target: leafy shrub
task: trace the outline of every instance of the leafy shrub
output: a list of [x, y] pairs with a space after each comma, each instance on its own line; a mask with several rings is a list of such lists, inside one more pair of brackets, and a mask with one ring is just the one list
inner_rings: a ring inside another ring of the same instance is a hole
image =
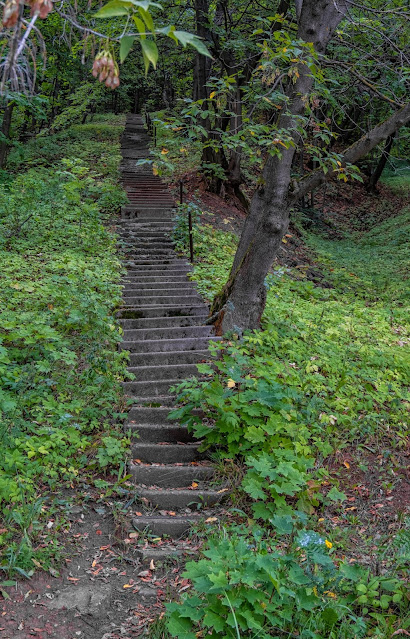
[[[36, 535], [36, 526], [30, 525], [31, 534], [18, 532], [16, 516], [25, 518], [39, 494], [46, 494], [65, 483], [71, 484], [92, 461], [96, 441], [100, 447], [93, 463], [97, 468], [123, 468], [128, 440], [113, 425], [125, 407], [120, 382], [125, 372], [125, 356], [116, 349], [121, 335], [113, 313], [121, 298], [119, 282], [121, 267], [116, 251], [116, 238], [103, 223], [126, 198], [116, 182], [117, 170], [100, 159], [111, 155], [118, 158], [118, 128], [108, 128], [107, 138], [95, 143], [96, 127], [85, 126], [67, 130], [63, 135], [33, 141], [24, 148], [19, 160], [18, 150], [13, 151], [12, 168], [22, 172], [7, 176], [0, 188], [0, 383], [0, 512], [9, 523], [6, 533], [0, 537], [1, 569], [10, 572], [34, 568], [30, 557], [39, 562], [31, 537]], [[48, 153], [56, 166], [46, 166]], [[100, 154], [99, 162], [93, 162], [96, 151]], [[104, 125], [98, 124], [98, 131], [104, 133]], [[41, 510], [32, 520], [41, 519]], [[50, 543], [50, 554], [57, 552]]]
[[232, 639], [264, 639], [297, 636], [303, 639], [355, 639], [366, 636], [374, 622], [379, 623], [378, 614], [369, 611], [391, 607], [399, 615], [404, 593], [402, 584], [395, 578], [374, 578], [360, 566], [333, 560], [331, 554], [332, 543], [316, 532], [305, 528], [306, 518], [295, 512], [293, 516], [275, 516], [271, 521], [273, 533], [257, 527], [248, 528], [236, 526], [221, 531], [209, 540], [203, 553], [204, 558], [187, 564], [184, 577], [192, 581], [192, 591], [184, 595], [181, 601], [167, 605], [169, 632], [180, 639], [191, 639], [204, 635], [211, 638]]

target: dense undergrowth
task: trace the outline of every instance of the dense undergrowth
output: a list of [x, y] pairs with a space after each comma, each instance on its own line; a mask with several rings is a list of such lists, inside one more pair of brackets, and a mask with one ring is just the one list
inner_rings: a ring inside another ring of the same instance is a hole
[[[169, 629], [174, 636], [192, 639], [198, 631], [212, 637], [329, 637], [388, 637], [410, 628], [405, 566], [409, 558], [410, 541], [405, 519], [405, 502], [398, 510], [392, 532], [377, 533], [377, 546], [363, 521], [350, 512], [344, 488], [327, 462], [345, 451], [354, 451], [356, 464], [366, 472], [365, 451], [377, 451], [386, 462], [390, 488], [403, 482], [394, 457], [405, 453], [408, 443], [408, 395], [409, 363], [405, 348], [408, 343], [407, 309], [408, 291], [408, 210], [403, 210], [396, 216], [359, 233], [345, 232], [343, 239], [333, 240], [324, 235], [299, 229], [324, 272], [328, 286], [320, 288], [289, 269], [276, 266], [265, 282], [269, 293], [261, 331], [246, 334], [242, 341], [231, 340], [214, 348], [219, 357], [214, 367], [199, 365], [205, 380], [187, 380], [179, 386], [180, 408], [172, 413], [182, 419], [228, 469], [233, 465], [232, 485], [236, 484], [237, 515], [247, 526], [222, 529], [209, 543], [201, 561], [189, 564], [186, 575], [193, 581], [194, 591], [181, 603], [169, 607]], [[196, 263], [193, 275], [201, 292], [209, 301], [226, 280], [237, 243], [235, 235], [204, 225], [195, 230]], [[186, 240], [183, 216], [177, 219], [176, 238], [182, 246]], [[344, 530], [331, 524], [331, 513], [343, 512]], [[357, 552], [357, 530], [361, 527], [362, 552]], [[371, 567], [381, 562], [381, 576], [372, 575]], [[200, 407], [207, 419], [203, 420], [191, 412]], [[383, 500], [391, 491], [387, 484], [378, 500]], [[369, 561], [369, 553], [378, 560]]]
[[[112, 313], [120, 298], [119, 278], [121, 269], [115, 246], [115, 237], [109, 228], [109, 219], [125, 199], [118, 184], [119, 136], [122, 129], [120, 119], [101, 118], [95, 123], [72, 127], [61, 133], [34, 139], [15, 148], [8, 159], [8, 172], [1, 173], [0, 216], [0, 416], [0, 510], [3, 524], [0, 531], [0, 569], [9, 576], [15, 573], [31, 574], [36, 564], [46, 568], [58, 551], [57, 538], [48, 539], [47, 520], [55, 514], [52, 503], [46, 496], [55, 492], [54, 507], [63, 501], [56, 490], [72, 484], [85, 468], [91, 474], [112, 465], [124, 464], [127, 443], [114, 424], [123, 407], [120, 380], [125, 368], [123, 356], [117, 351], [119, 332]], [[53, 531], [63, 525], [57, 513]]]

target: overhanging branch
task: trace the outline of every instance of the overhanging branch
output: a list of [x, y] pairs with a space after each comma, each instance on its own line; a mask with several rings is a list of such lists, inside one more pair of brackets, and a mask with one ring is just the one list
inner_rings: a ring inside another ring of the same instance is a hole
[[[366, 155], [376, 146], [385, 139], [410, 121], [410, 102], [393, 114], [387, 119], [362, 136], [359, 140], [345, 150], [341, 159], [342, 166], [350, 163], [354, 163], [358, 160]], [[321, 168], [304, 177], [296, 183], [296, 188], [289, 194], [289, 203], [291, 204], [333, 177], [337, 175], [337, 170], [329, 170], [326, 174]]]

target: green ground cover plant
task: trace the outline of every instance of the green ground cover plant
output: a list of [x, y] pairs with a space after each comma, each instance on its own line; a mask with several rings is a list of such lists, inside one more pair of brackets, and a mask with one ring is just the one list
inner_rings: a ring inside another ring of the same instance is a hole
[[[399, 628], [408, 628], [405, 566], [408, 561], [408, 534], [404, 530], [384, 539], [383, 559], [389, 558], [381, 579], [372, 574], [367, 565], [341, 563], [340, 554], [349, 553], [349, 535], [327, 534], [318, 522], [327, 509], [342, 509], [348, 500], [337, 477], [329, 471], [328, 459], [339, 450], [363, 450], [374, 445], [393, 454], [405, 451], [408, 443], [408, 393], [409, 363], [405, 347], [408, 342], [408, 288], [406, 279], [408, 254], [407, 209], [361, 233], [353, 232], [338, 240], [300, 229], [323, 273], [328, 286], [317, 286], [286, 267], [274, 266], [266, 281], [268, 297], [261, 330], [246, 334], [240, 342], [233, 333], [213, 349], [217, 357], [212, 366], [199, 364], [203, 379], [189, 379], [178, 385], [180, 407], [172, 412], [200, 438], [218, 461], [233, 460], [240, 468], [239, 506], [247, 512], [245, 529], [226, 528], [207, 544], [202, 560], [188, 565], [186, 575], [192, 581], [193, 590], [182, 603], [170, 606], [168, 628], [174, 636], [190, 638], [198, 632], [220, 637], [300, 637], [389, 637]], [[192, 276], [202, 294], [210, 301], [226, 280], [236, 247], [236, 235], [206, 225], [195, 228], [196, 261]], [[316, 584], [300, 581], [292, 584], [292, 562], [303, 572], [309, 565], [299, 538], [286, 536], [286, 523], [297, 517], [299, 534], [321, 539], [320, 555], [328, 553], [323, 542], [340, 543], [338, 556], [316, 561], [312, 575], [324, 586], [321, 592]], [[314, 602], [308, 611], [298, 602], [297, 587]], [[350, 524], [356, 529], [362, 524], [356, 516]], [[249, 540], [256, 533], [263, 548]], [[400, 559], [396, 544], [405, 549]], [[191, 412], [200, 408], [205, 418]], [[353, 568], [348, 577], [344, 572], [346, 566]]]
[[85, 469], [94, 474], [110, 468], [123, 475], [128, 443], [114, 423], [124, 409], [120, 383], [126, 367], [125, 357], [116, 350], [120, 335], [113, 313], [122, 293], [119, 284], [121, 267], [116, 250], [116, 240], [108, 221], [124, 200], [124, 193], [118, 184], [119, 136], [122, 120], [102, 118], [95, 123], [73, 127], [59, 134], [36, 139], [12, 150], [7, 171], [2, 174], [0, 202], [0, 399], [0, 510], [3, 524], [0, 533], [0, 570], [10, 575], [15, 573], [30, 574], [38, 561], [46, 567], [59, 550], [56, 542], [38, 547], [35, 541], [44, 530], [45, 496], [60, 489], [73, 484]]
[[[367, 636], [385, 637], [394, 631], [394, 623], [405, 610], [405, 591], [403, 583], [395, 577], [372, 577], [368, 570], [337, 557], [331, 542], [322, 535], [306, 527], [307, 517], [296, 511], [292, 516], [274, 515], [270, 529], [257, 526], [232, 526], [221, 530], [210, 539], [201, 559], [187, 564], [184, 576], [192, 580], [193, 590], [180, 602], [168, 604], [168, 629], [172, 635], [181, 639], [193, 639], [199, 636], [226, 639], [299, 637], [303, 639], [356, 639]], [[389, 621], [381, 613], [390, 608]]]

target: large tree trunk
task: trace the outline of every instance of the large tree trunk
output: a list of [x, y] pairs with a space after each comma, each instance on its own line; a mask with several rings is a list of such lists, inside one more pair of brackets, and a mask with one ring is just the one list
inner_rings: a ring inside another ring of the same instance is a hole
[[[289, 84], [288, 95], [289, 103], [288, 112], [280, 117], [278, 127], [293, 131], [295, 145], [283, 151], [281, 157], [272, 156], [267, 160], [263, 174], [263, 186], [257, 189], [252, 199], [250, 212], [246, 220], [229, 279], [224, 289], [215, 299], [210, 313], [218, 315], [217, 328], [219, 332], [234, 331], [241, 334], [244, 329], [254, 329], [259, 327], [266, 300], [265, 278], [275, 257], [282, 238], [287, 229], [289, 218], [288, 194], [291, 178], [291, 167], [297, 141], [296, 118], [305, 111], [305, 99], [312, 89], [313, 79], [306, 65], [299, 65], [299, 76], [294, 84]], [[329, 0], [304, 0], [299, 19], [298, 37], [307, 42], [313, 42], [317, 53], [323, 53], [337, 26], [343, 17], [345, 6], [344, 0], [339, 3]]]

